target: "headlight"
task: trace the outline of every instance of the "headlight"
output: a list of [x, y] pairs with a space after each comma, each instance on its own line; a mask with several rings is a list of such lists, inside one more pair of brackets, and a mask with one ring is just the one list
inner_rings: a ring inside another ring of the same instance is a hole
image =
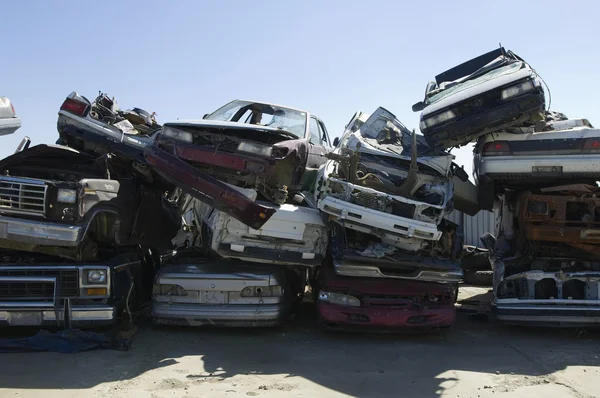
[[[441, 113], [437, 115], [429, 117], [423, 120], [426, 127], [430, 127], [434, 125], [442, 123], [452, 119], [455, 118], [455, 114], [452, 110], [448, 110], [446, 111]], [[421, 123], [420, 126], [422, 128]]]
[[68, 203], [72, 204], [76, 202], [76, 190], [70, 189], [59, 189], [58, 192], [57, 197], [57, 201], [63, 203]]
[[329, 302], [333, 304], [343, 305], [348, 306], [359, 307], [361, 304], [359, 299], [355, 297], [348, 295], [338, 293], [334, 293], [323, 291], [319, 291], [319, 300]]
[[164, 126], [162, 130], [162, 135], [181, 141], [189, 143], [193, 143], [193, 138], [192, 133], [171, 127], [167, 126]]
[[283, 292], [281, 286], [277, 285], [277, 286], [253, 287], [250, 286], [243, 289], [241, 293], [241, 297], [278, 297], [282, 296]]
[[105, 270], [86, 270], [86, 275], [84, 280], [89, 284], [101, 284], [106, 283], [107, 279], [107, 271]]
[[503, 90], [502, 89], [501, 95], [502, 99], [505, 99], [516, 96], [533, 89], [534, 85], [532, 81], [528, 80], [519, 84], [517, 84]]
[[267, 157], [270, 157], [272, 152], [272, 147], [253, 143], [247, 142], [242, 142], [238, 145], [237, 150], [243, 152], [251, 153]]

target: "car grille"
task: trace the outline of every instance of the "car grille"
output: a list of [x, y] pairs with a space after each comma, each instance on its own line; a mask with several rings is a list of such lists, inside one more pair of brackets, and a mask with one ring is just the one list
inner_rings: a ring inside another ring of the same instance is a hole
[[31, 277], [32, 281], [0, 281], [0, 300], [4, 301], [53, 300], [54, 296], [54, 283], [48, 282], [35, 281], [35, 278], [48, 277], [55, 277], [58, 284], [60, 298], [76, 298], [79, 294], [79, 279], [78, 270], [74, 269], [65, 270], [39, 269], [25, 269], [23, 270], [0, 270], [0, 277]]
[[3, 176], [5, 177], [0, 177], [0, 212], [34, 214], [43, 215], [45, 211], [46, 189], [46, 185], [43, 180], [25, 179]]
[[385, 211], [387, 205], [389, 201], [386, 197], [370, 193], [359, 191], [352, 194], [352, 199], [353, 203], [364, 207], [380, 211]]

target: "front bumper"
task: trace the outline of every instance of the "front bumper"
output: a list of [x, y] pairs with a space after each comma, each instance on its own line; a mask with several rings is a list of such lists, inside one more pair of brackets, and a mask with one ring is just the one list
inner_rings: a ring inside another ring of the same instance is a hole
[[[274, 249], [270, 249], [258, 247], [244, 246], [232, 244], [220, 244], [217, 253], [223, 257], [228, 258], [237, 258], [244, 261], [257, 262], [265, 264], [274, 264], [285, 265], [283, 264], [310, 266], [320, 266], [324, 258], [321, 254], [297, 252], [298, 251], [289, 251], [284, 248]], [[237, 246], [242, 246], [242, 251], [231, 250]]]
[[449, 148], [458, 145], [462, 145], [471, 141], [480, 136], [512, 126], [516, 126], [527, 121], [532, 118], [534, 114], [543, 110], [544, 106], [544, 94], [540, 91], [524, 95], [509, 102], [473, 116], [465, 118], [459, 121], [451, 122], [441, 126], [427, 129], [422, 132], [428, 142], [432, 147], [439, 148]]
[[453, 283], [457, 283], [463, 278], [463, 273], [461, 269], [450, 269], [446, 270], [438, 269], [420, 269], [413, 265], [408, 260], [406, 265], [407, 271], [404, 271], [401, 264], [392, 264], [397, 267], [397, 272], [391, 271], [383, 272], [380, 267], [376, 265], [360, 264], [353, 264], [350, 262], [346, 262], [342, 259], [341, 261], [334, 260], [335, 273], [342, 276], [369, 278], [389, 278], [411, 280], [416, 280], [424, 282]]
[[11, 217], [0, 216], [0, 239], [29, 244], [44, 246], [56, 246], [77, 247], [81, 242], [85, 232], [83, 227], [79, 226], [69, 225], [22, 219]]
[[[14, 308], [0, 307], [0, 326], [64, 326], [65, 322], [65, 309], [63, 308], [55, 311], [53, 308], [36, 308], [18, 307]], [[95, 326], [111, 325], [115, 323], [117, 311], [113, 306], [91, 306], [74, 306], [67, 312], [72, 327]]]
[[345, 226], [350, 228], [352, 226], [347, 223], [354, 223], [403, 235], [407, 237], [436, 241], [440, 239], [442, 233], [435, 224], [397, 216], [353, 204], [339, 199], [328, 196], [318, 202], [318, 208], [322, 211], [346, 221]]
[[287, 317], [288, 311], [288, 307], [282, 303], [278, 304], [260, 305], [212, 305], [190, 304], [172, 304], [166, 303], [152, 302], [152, 313], [153, 321], [158, 324], [196, 326], [203, 326], [208, 325], [234, 327], [257, 327], [276, 326], [284, 322]]
[[528, 326], [561, 327], [581, 327], [600, 326], [600, 302], [596, 305], [592, 306], [588, 305], [555, 305], [549, 304], [545, 305], [527, 304], [526, 299], [523, 304], [506, 304], [496, 302], [492, 303], [492, 310], [497, 320], [503, 323], [510, 324]]
[[371, 330], [379, 332], [386, 331], [439, 328], [445, 328], [450, 327], [454, 324], [456, 316], [454, 305], [441, 306], [436, 308], [409, 309], [401, 308], [376, 308], [350, 307], [320, 301], [317, 305], [320, 323], [327, 328], [336, 329], [342, 328]]

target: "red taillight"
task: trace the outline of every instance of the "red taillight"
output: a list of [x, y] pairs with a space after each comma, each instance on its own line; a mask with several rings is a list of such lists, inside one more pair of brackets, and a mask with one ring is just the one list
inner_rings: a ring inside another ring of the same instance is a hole
[[77, 115], [82, 116], [84, 115], [88, 107], [88, 104], [86, 103], [67, 98], [63, 103], [60, 109], [63, 110], [73, 113]]
[[593, 152], [600, 152], [600, 139], [598, 138], [590, 138], [585, 140], [584, 144], [583, 149], [582, 151]]
[[500, 142], [489, 142], [484, 145], [482, 153], [485, 157], [486, 156], [505, 155], [510, 154], [510, 148], [507, 142], [503, 142], [499, 141]]

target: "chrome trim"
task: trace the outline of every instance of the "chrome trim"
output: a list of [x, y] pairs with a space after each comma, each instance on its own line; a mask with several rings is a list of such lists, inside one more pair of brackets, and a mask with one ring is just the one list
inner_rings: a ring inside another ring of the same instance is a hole
[[[7, 324], [11, 326], [39, 326], [45, 324], [51, 324], [56, 325], [58, 316], [58, 321], [64, 321], [64, 309], [54, 310], [48, 310], [40, 308], [31, 309], [23, 308], [16, 308], [8, 310], [0, 310], [0, 324]], [[80, 323], [93, 322], [105, 324], [113, 323], [116, 319], [116, 308], [109, 306], [72, 306], [70, 312], [70, 319], [73, 326], [77, 326]], [[34, 318], [34, 321], [21, 321], [28, 318], [26, 317]]]
[[5, 239], [17, 242], [30, 244], [50, 246], [59, 246], [74, 247], [79, 245], [84, 236], [84, 232], [83, 228], [79, 226], [67, 225], [22, 219], [12, 217], [0, 216], [0, 239]]
[[[47, 185], [46, 181], [38, 179], [33, 179], [18, 177], [4, 176], [0, 176], [0, 212], [14, 214], [34, 215], [43, 217], [45, 214], [47, 199]], [[38, 188], [43, 186], [43, 192], [40, 190], [31, 190], [32, 187]], [[5, 193], [8, 191], [19, 191], [16, 193]], [[34, 195], [44, 194], [41, 198]], [[18, 185], [18, 189], [9, 185]], [[26, 196], [27, 193], [34, 194], [31, 196]], [[16, 210], [12, 205], [17, 204]], [[10, 206], [5, 206], [7, 202]], [[24, 200], [30, 200], [26, 203]]]
[[26, 301], [22, 302], [8, 301], [0, 301], [0, 308], [20, 307], [35, 308], [54, 308], [58, 296], [57, 285], [58, 285], [56, 277], [40, 277], [18, 276], [0, 276], [0, 282], [33, 282], [52, 283], [54, 288], [53, 289], [53, 302], [34, 302]]

